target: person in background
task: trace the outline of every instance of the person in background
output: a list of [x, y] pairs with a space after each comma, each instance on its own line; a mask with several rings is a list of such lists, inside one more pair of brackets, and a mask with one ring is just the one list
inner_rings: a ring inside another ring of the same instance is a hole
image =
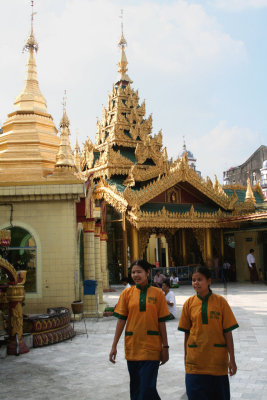
[[230, 279], [230, 270], [231, 266], [229, 262], [226, 259], [223, 264], [222, 271], [222, 278], [223, 282], [228, 282]]
[[167, 334], [165, 322], [169, 317], [169, 311], [164, 294], [160, 289], [151, 286], [148, 282], [150, 274], [151, 266], [146, 260], [136, 260], [131, 266], [131, 275], [135, 285], [121, 293], [120, 297], [115, 309], [114, 316], [118, 318], [113, 342], [109, 357], [110, 362], [115, 364], [117, 352], [117, 345], [126, 323], [125, 340], [125, 356], [130, 376], [130, 396], [131, 400], [160, 400], [156, 387], [159, 365], [165, 364], [169, 359]]
[[125, 289], [129, 288], [131, 287], [130, 280], [128, 277], [124, 277], [124, 279], [123, 277], [121, 281], [122, 283], [125, 287]]
[[228, 371], [231, 376], [235, 375], [237, 368], [235, 360], [232, 330], [238, 328], [238, 325], [231, 309], [225, 298], [212, 292], [210, 288], [211, 282], [211, 272], [208, 268], [200, 266], [196, 268], [192, 276], [192, 285], [197, 294], [186, 300], [184, 304], [181, 316], [179, 323], [178, 330], [183, 331], [185, 335], [184, 340], [185, 363], [186, 377], [186, 389], [188, 400], [230, 400], [230, 388], [229, 384]]
[[179, 288], [179, 278], [177, 276], [175, 272], [172, 272], [170, 279], [170, 284], [172, 288]]
[[250, 275], [250, 279], [251, 283], [253, 283], [258, 280], [258, 275], [256, 267], [256, 263], [254, 255], [254, 249], [250, 249], [249, 253], [247, 256], [247, 261]]
[[162, 285], [162, 289], [165, 294], [165, 298], [167, 302], [168, 307], [170, 312], [170, 315], [169, 320], [177, 318], [177, 312], [175, 295], [174, 295], [173, 291], [170, 290], [170, 284], [168, 280], [166, 280]]
[[162, 273], [161, 269], [157, 270], [155, 275], [154, 278], [154, 286], [159, 287], [157, 288], [161, 288], [162, 287], [162, 283], [166, 280], [166, 276], [163, 274]]

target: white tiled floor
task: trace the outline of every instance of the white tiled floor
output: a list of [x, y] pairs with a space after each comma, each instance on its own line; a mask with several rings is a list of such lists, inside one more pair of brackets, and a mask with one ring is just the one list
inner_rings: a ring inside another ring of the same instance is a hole
[[[108, 362], [108, 356], [113, 337], [116, 321], [113, 317], [98, 320], [87, 320], [89, 339], [84, 335], [77, 335], [74, 340], [43, 348], [32, 349], [30, 353], [18, 357], [10, 356], [0, 362], [0, 400], [7, 400], [49, 400], [53, 399], [66, 400], [124, 400], [129, 399], [128, 374], [123, 352], [123, 339], [119, 345], [117, 361], [115, 366]], [[232, 399], [267, 400], [267, 286], [260, 284], [252, 285], [248, 283], [240, 284], [233, 283], [228, 285], [227, 291], [219, 284], [213, 286], [213, 291], [226, 296], [237, 318], [240, 328], [234, 332], [238, 374], [230, 379]], [[183, 348], [183, 334], [177, 331], [178, 321], [174, 320], [167, 323], [170, 348], [170, 361], [159, 369], [158, 390], [162, 400], [169, 400], [186, 399], [184, 383]], [[184, 286], [174, 290], [180, 315], [181, 307], [186, 298], [193, 293], [191, 286]], [[121, 288], [117, 287], [116, 293], [109, 293], [105, 295], [105, 299], [110, 305], [114, 305], [117, 301]], [[75, 326], [79, 331], [84, 327], [82, 321]]]

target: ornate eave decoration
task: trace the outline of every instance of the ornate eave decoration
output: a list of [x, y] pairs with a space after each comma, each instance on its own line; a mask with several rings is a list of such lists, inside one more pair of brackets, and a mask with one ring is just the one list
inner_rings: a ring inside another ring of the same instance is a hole
[[100, 181], [96, 187], [93, 194], [95, 200], [96, 199], [103, 199], [109, 204], [115, 208], [118, 212], [122, 213], [126, 212], [128, 204], [118, 191], [115, 185], [108, 185], [108, 183], [102, 179], [100, 179]]
[[228, 217], [225, 221], [225, 223], [231, 222], [235, 223], [239, 223], [249, 221], [254, 221], [258, 220], [267, 219], [267, 213], [265, 212], [259, 213], [255, 212], [255, 213], [244, 214], [240, 215], [234, 215], [230, 217]]
[[194, 171], [188, 164], [186, 154], [176, 162], [175, 166], [166, 171], [162, 176], [160, 175], [155, 181], [151, 182], [143, 188], [138, 191], [135, 191], [127, 187], [124, 192], [124, 198], [126, 199], [130, 206], [139, 207], [152, 199], [164, 191], [178, 183], [186, 181], [217, 204], [217, 205], [226, 210], [233, 208], [235, 200], [228, 196], [225, 193], [218, 182], [214, 187], [209, 177], [206, 181]]
[[183, 213], [178, 213], [168, 212], [164, 206], [161, 211], [154, 212], [147, 212], [139, 210], [134, 212], [130, 210], [127, 215], [127, 219], [138, 229], [145, 228], [152, 228], [154, 227], [170, 229], [187, 228], [210, 228], [233, 227], [237, 227], [239, 226], [237, 221], [227, 221], [228, 214], [221, 211], [221, 209], [213, 213], [202, 213], [195, 211], [192, 205], [190, 211]]

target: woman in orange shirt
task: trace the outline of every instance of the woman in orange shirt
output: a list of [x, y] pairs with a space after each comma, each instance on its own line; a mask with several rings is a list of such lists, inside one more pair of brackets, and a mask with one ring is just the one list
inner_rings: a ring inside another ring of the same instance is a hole
[[117, 344], [124, 329], [126, 322], [125, 339], [125, 355], [130, 376], [130, 392], [131, 400], [160, 400], [156, 387], [157, 378], [159, 365], [166, 363], [169, 359], [167, 334], [166, 329], [165, 322], [169, 317], [169, 312], [164, 293], [158, 288], [152, 286], [148, 283], [151, 267], [145, 260], [136, 260], [131, 267], [131, 276], [136, 285], [124, 290], [121, 295], [114, 311], [114, 315], [118, 320], [109, 359], [114, 364], [117, 352]]
[[185, 355], [186, 383], [186, 389], [189, 400], [230, 400], [230, 392], [228, 374], [228, 370], [231, 377], [237, 370], [234, 353], [234, 347], [232, 335], [232, 330], [238, 328], [238, 325], [231, 309], [225, 298], [212, 292], [210, 288], [211, 282], [211, 273], [209, 269], [205, 267], [197, 267], [192, 276], [192, 285], [197, 294], [189, 298], [184, 304], [179, 324], [178, 330], [183, 331], [185, 335], [184, 347]]

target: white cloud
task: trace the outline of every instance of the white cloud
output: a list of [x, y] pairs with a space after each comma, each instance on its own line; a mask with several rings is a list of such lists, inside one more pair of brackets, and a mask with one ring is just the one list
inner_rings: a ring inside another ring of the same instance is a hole
[[210, 4], [215, 6], [226, 11], [235, 12], [237, 12], [250, 9], [258, 9], [262, 8], [267, 7], [267, 0], [216, 0], [214, 3], [214, 0], [209, 2], [211, 3]]
[[209, 174], [216, 174], [220, 182], [222, 182], [222, 172], [234, 166], [237, 166], [243, 163], [261, 143], [258, 143], [258, 134], [250, 130], [251, 129], [235, 126], [228, 126], [227, 121], [220, 121], [216, 127], [202, 137], [193, 139], [191, 143], [191, 148], [194, 154], [197, 158], [197, 168], [201, 170], [203, 176], [209, 175], [213, 181], [213, 177]]

